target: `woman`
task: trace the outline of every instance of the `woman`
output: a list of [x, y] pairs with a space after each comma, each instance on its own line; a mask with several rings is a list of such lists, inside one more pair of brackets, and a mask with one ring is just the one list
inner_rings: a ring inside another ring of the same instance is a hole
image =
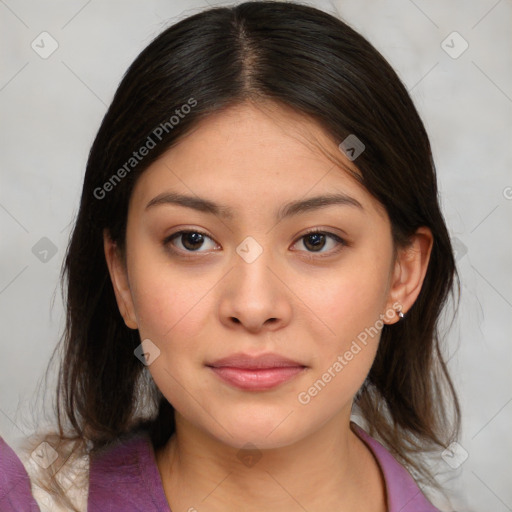
[[365, 39], [341, 21], [314, 8], [287, 2], [247, 2], [231, 8], [213, 8], [185, 19], [168, 28], [143, 51], [127, 71], [106, 114], [90, 152], [79, 212], [63, 268], [67, 286], [67, 318], [57, 396], [58, 431], [26, 444], [33, 454], [22, 461], [3, 444], [1, 510], [36, 510], [46, 501], [52, 510], [107, 510], [290, 511], [295, 510], [436, 511], [418, 485], [436, 485], [425, 458], [429, 453], [442, 451], [457, 435], [460, 421], [457, 398], [441, 355], [437, 321], [457, 277], [451, 244], [438, 202], [436, 179], [428, 137], [407, 91], [387, 62]]

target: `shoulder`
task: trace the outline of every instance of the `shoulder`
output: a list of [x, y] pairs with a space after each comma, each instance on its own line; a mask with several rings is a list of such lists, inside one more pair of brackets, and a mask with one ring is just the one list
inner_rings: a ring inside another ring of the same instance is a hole
[[31, 493], [31, 486], [29, 477], [20, 459], [11, 447], [10, 447], [0, 435], [0, 510], [7, 512], [13, 512], [22, 510], [31, 511], [39, 511], [39, 508]]
[[[170, 511], [163, 489], [151, 441], [148, 432], [139, 431], [113, 441], [102, 448], [83, 455], [65, 458], [60, 467], [52, 468], [52, 474], [56, 473], [55, 479], [59, 482], [66, 495], [79, 511], [96, 512], [104, 512], [108, 503], [109, 512], [126, 512], [132, 510], [143, 510], [147, 512], [157, 512]], [[69, 512], [69, 509], [59, 504], [55, 497], [38, 484], [51, 474], [46, 469], [57, 463], [52, 445], [44, 441], [24, 440], [15, 452], [0, 436], [0, 511], [8, 512]]]
[[385, 480], [388, 503], [387, 502], [389, 512], [441, 512], [429, 502], [415, 481], [409, 473], [391, 454], [382, 444], [368, 434], [360, 427], [356, 424], [352, 423], [355, 432], [371, 451], [379, 464]]
[[155, 512], [170, 511], [168, 503], [164, 493], [150, 437], [146, 431], [137, 431], [126, 437], [118, 439], [101, 449], [90, 455], [90, 466], [88, 512], [99, 512], [103, 510], [105, 503], [109, 503], [111, 512], [131, 510], [143, 510], [147, 512]]
[[[25, 508], [16, 508], [12, 510], [32, 510], [44, 512], [68, 512], [68, 508], [61, 505], [53, 494], [44, 489], [43, 484], [51, 484], [51, 475], [56, 473], [55, 478], [62, 488], [67, 498], [81, 511], [86, 510], [87, 502], [88, 466], [88, 455], [68, 457], [62, 462], [52, 444], [43, 440], [45, 436], [37, 435], [32, 438], [21, 441], [16, 452], [11, 448], [0, 438], [0, 444], [3, 443], [3, 449], [8, 451], [10, 459], [5, 459], [2, 453], [0, 474], [8, 466], [7, 471], [12, 474], [13, 469], [19, 475], [18, 496], [26, 503]], [[51, 466], [58, 463], [58, 467]], [[0, 510], [5, 511], [1, 506]]]

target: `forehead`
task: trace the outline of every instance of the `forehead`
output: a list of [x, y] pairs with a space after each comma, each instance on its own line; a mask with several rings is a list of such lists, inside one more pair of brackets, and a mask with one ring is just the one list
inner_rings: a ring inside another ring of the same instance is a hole
[[349, 172], [360, 173], [354, 163], [348, 160], [328, 134], [313, 120], [288, 108], [273, 104], [257, 105], [244, 103], [213, 114], [202, 120], [184, 137], [143, 172], [132, 194], [133, 207], [137, 210], [143, 210], [151, 199], [164, 192], [171, 191], [208, 198], [231, 207], [230, 211], [260, 210], [263, 205], [278, 204], [299, 198], [338, 193], [349, 195], [368, 209], [373, 210], [381, 216], [385, 213], [382, 207]]

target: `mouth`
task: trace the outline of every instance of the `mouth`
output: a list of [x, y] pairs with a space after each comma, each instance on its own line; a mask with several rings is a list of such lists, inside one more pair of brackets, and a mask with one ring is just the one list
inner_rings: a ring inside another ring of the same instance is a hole
[[274, 353], [266, 353], [257, 355], [253, 355], [244, 353], [236, 353], [205, 364], [208, 366], [215, 367], [230, 367], [246, 369], [264, 369], [288, 367], [305, 367], [306, 365], [302, 363]]
[[305, 371], [308, 367], [303, 364], [298, 362], [276, 354], [262, 354], [258, 356], [252, 356], [248, 354], [239, 353], [219, 359], [212, 363], [206, 365], [217, 377], [225, 383], [231, 386], [248, 391], [263, 391], [272, 389], [292, 379]]
[[243, 390], [259, 391], [270, 390], [292, 379], [305, 371], [308, 367], [301, 363], [276, 354], [265, 354], [258, 356], [251, 356], [247, 354], [238, 353], [215, 361], [205, 365], [219, 378], [225, 383]]
[[223, 367], [209, 367], [217, 376], [225, 382], [240, 389], [258, 391], [262, 391], [272, 389], [285, 382], [290, 380], [307, 368], [302, 366], [295, 366], [253, 369], [230, 367]]

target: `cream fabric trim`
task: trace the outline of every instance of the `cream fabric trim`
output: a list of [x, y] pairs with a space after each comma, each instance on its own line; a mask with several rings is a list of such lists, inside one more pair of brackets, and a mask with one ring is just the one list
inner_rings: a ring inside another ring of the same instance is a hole
[[[87, 506], [89, 479], [89, 458], [87, 454], [74, 461], [72, 468], [67, 462], [62, 471], [57, 473], [56, 478], [60, 484], [64, 487], [67, 495], [80, 512], [87, 512]], [[30, 455], [22, 451], [21, 453], [17, 453], [27, 472], [31, 481], [31, 488], [33, 496], [40, 508], [41, 512], [69, 512], [69, 509], [58, 505], [50, 494], [45, 491], [35, 483], [35, 477], [36, 473], [41, 474], [41, 468]]]

